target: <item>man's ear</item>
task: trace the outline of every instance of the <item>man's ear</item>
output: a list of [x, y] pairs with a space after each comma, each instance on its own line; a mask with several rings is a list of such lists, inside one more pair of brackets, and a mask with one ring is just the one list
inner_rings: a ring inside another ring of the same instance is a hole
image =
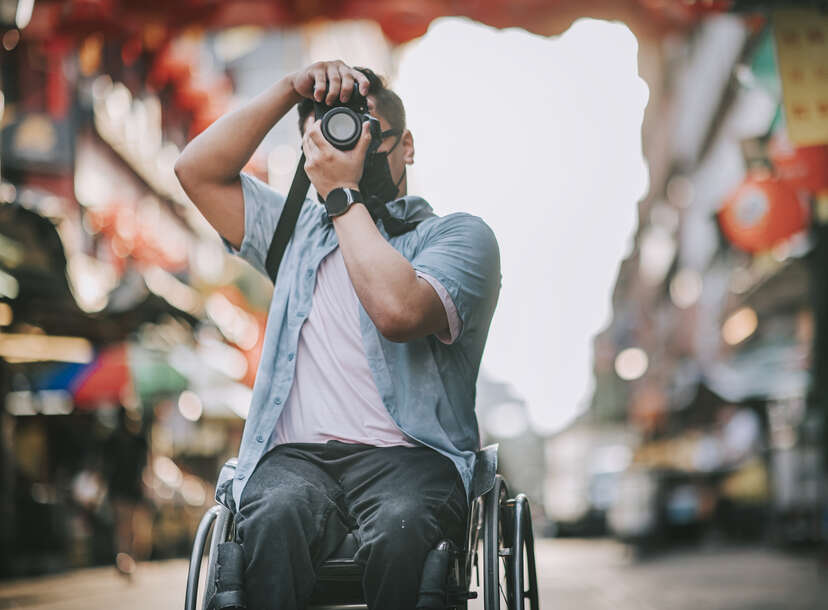
[[402, 135], [400, 144], [403, 151], [403, 160], [405, 164], [410, 165], [414, 163], [414, 156], [415, 152], [413, 136], [410, 130], [406, 129]]

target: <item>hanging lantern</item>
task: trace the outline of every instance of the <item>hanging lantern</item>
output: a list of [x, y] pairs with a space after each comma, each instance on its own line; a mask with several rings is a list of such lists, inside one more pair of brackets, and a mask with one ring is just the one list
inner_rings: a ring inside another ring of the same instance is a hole
[[188, 81], [197, 68], [200, 51], [201, 37], [191, 34], [180, 36], [168, 43], [157, 53], [148, 77], [148, 82], [154, 89], [160, 89], [169, 84], [177, 85], [179, 83]]
[[652, 14], [673, 22], [689, 24], [693, 24], [710, 15], [725, 12], [731, 9], [733, 5], [733, 0], [639, 0], [640, 4]]
[[753, 171], [730, 196], [718, 213], [718, 220], [725, 236], [736, 248], [753, 253], [767, 250], [806, 228], [808, 220], [807, 210], [792, 185], [765, 171]]
[[779, 177], [790, 184], [796, 191], [804, 191], [812, 195], [828, 189], [828, 146], [824, 145], [803, 147], [797, 147], [792, 144], [784, 130], [779, 130], [774, 133], [768, 145], [768, 153]]

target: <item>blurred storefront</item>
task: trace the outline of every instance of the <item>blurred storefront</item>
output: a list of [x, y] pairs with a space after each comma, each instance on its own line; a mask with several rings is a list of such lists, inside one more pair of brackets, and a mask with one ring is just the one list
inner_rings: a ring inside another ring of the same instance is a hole
[[617, 501], [608, 514], [611, 528], [622, 538], [635, 539], [714, 531], [757, 538], [770, 534], [783, 542], [824, 540], [825, 496], [825, 321], [828, 309], [823, 286], [826, 206], [828, 202], [828, 14], [806, 7], [790, 10], [742, 12], [707, 19], [690, 37], [666, 42], [653, 77], [643, 145], [651, 166], [651, 192], [639, 205], [639, 225], [631, 253], [621, 265], [614, 295], [612, 323], [595, 339], [595, 390], [589, 415], [594, 421], [628, 423], [641, 437], [629, 468], [621, 480]]

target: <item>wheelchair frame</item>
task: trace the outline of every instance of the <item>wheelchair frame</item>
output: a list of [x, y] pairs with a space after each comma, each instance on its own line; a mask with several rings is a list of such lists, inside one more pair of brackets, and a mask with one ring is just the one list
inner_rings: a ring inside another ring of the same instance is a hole
[[[485, 610], [524, 610], [528, 601], [529, 610], [540, 610], [535, 562], [533, 533], [529, 503], [524, 493], [510, 499], [506, 483], [501, 475], [495, 474], [497, 445], [480, 450], [472, 484], [472, 493], [466, 537], [463, 549], [446, 539], [437, 544], [437, 549], [451, 553], [446, 588], [446, 609], [467, 610], [468, 599], [477, 598], [477, 591], [471, 591], [473, 574], [480, 586], [479, 556], [483, 555], [483, 598]], [[190, 559], [185, 598], [185, 610], [197, 610], [198, 586], [205, 546], [212, 529], [201, 610], [207, 610], [207, 603], [213, 593], [218, 545], [235, 537], [233, 512], [218, 502], [205, 513], [198, 526]], [[351, 560], [340, 557], [326, 560], [319, 569], [319, 580], [323, 583], [324, 595], [317, 594], [322, 590], [319, 583], [307, 610], [332, 610], [336, 609], [367, 610], [361, 590], [361, 568]], [[237, 462], [234, 458], [226, 463], [220, 478], [232, 475]], [[338, 595], [342, 601], [331, 601]]]

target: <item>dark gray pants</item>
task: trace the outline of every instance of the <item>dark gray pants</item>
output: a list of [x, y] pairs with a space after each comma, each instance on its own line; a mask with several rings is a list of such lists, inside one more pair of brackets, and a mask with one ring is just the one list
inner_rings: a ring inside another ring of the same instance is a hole
[[444, 537], [463, 545], [468, 508], [464, 486], [451, 460], [426, 447], [376, 447], [330, 441], [324, 444], [290, 444], [277, 446], [262, 458], [244, 489], [237, 517], [237, 537], [243, 548], [246, 562], [245, 583], [249, 610], [297, 610], [305, 607], [314, 587], [316, 568], [330, 555], [354, 526], [358, 526], [359, 549], [354, 560], [363, 566], [363, 588], [371, 610], [407, 610], [415, 607], [423, 566], [427, 553]]

